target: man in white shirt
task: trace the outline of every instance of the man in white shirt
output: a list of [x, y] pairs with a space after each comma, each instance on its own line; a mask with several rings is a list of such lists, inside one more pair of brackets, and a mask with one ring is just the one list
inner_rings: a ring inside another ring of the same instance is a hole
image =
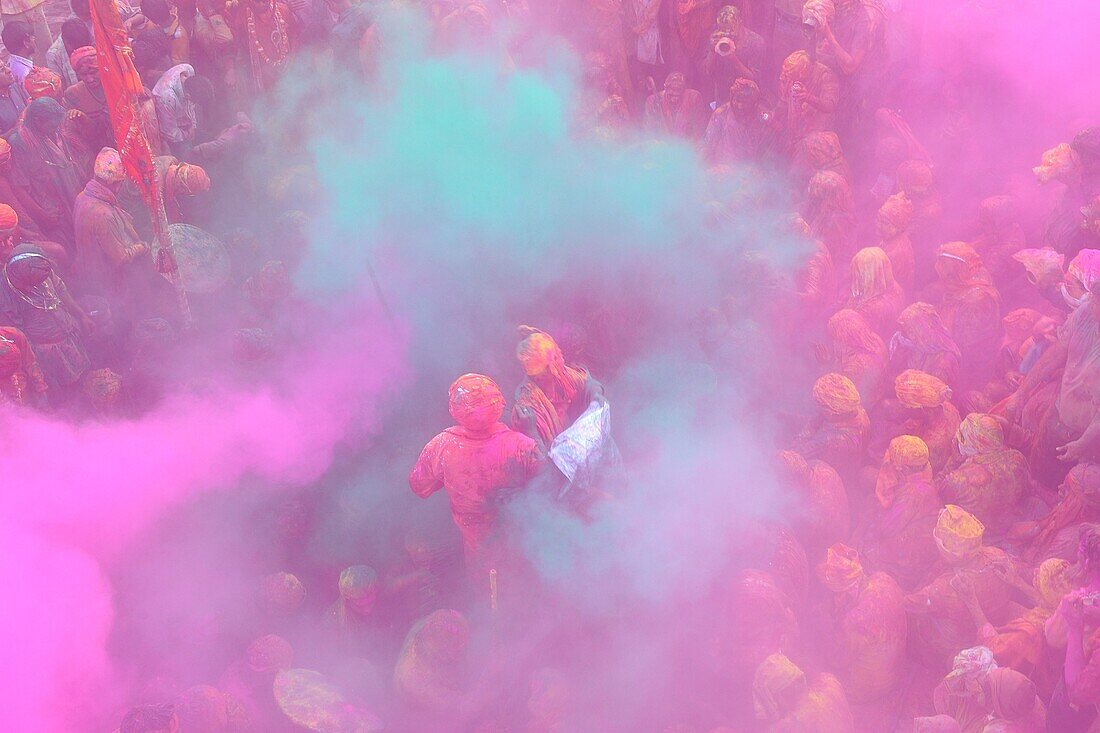
[[26, 76], [34, 65], [31, 59], [35, 52], [36, 47], [33, 29], [28, 23], [21, 21], [13, 21], [5, 24], [0, 32], [0, 39], [10, 55], [8, 65], [16, 81], [12, 86], [12, 93], [19, 95], [25, 105], [28, 100], [26, 91], [23, 83]]

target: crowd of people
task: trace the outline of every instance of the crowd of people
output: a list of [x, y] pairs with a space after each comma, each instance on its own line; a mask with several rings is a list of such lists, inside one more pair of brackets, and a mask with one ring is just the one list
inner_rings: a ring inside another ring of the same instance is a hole
[[[912, 61], [893, 52], [905, 18], [878, 0], [601, 0], [528, 7], [523, 2], [432, 1], [424, 10], [443, 49], [476, 48], [496, 27], [539, 25], [566, 39], [585, 60], [576, 132], [627, 143], [641, 139], [679, 139], [693, 146], [718, 181], [734, 169], [753, 168], [782, 181], [789, 196], [783, 234], [808, 254], [785, 280], [780, 268], [748, 253], [746, 273], [775, 266], [769, 307], [739, 310], [746, 293], [735, 293], [699, 318], [699, 356], [719, 376], [746, 372], [745, 320], [754, 321], [808, 376], [801, 385], [781, 388], [804, 396], [805, 415], [774, 414], [776, 492], [788, 499], [781, 516], [728, 541], [737, 569], [707, 601], [729, 610], [684, 640], [681, 664], [700, 688], [723, 691], [673, 703], [676, 720], [654, 720], [650, 729], [667, 733], [1100, 731], [1100, 128], [1087, 128], [1045, 153], [1032, 173], [1049, 191], [1052, 206], [1022, 206], [1014, 190], [983, 190], [976, 211], [962, 214], [942, 189], [941, 172], [950, 163], [892, 106]], [[270, 358], [275, 341], [291, 336], [292, 277], [299, 264], [305, 215], [284, 207], [273, 225], [279, 236], [250, 232], [216, 203], [247, 185], [247, 163], [261, 145], [248, 113], [300, 57], [319, 57], [368, 84], [384, 39], [376, 28], [376, 7], [353, 0], [143, 0], [138, 7], [116, 2], [144, 88], [137, 115], [154, 155], [168, 222], [220, 228], [232, 265], [216, 297], [163, 276], [153, 215], [128, 177], [101, 79], [89, 0], [71, 0], [71, 17], [51, 29], [40, 1], [2, 12], [7, 63], [0, 68], [0, 405], [74, 417], [140, 414], [180, 375], [172, 375], [171, 352], [192, 328], [219, 335], [243, 364]], [[591, 730], [579, 675], [600, 634], [558, 608], [523, 554], [504, 508], [520, 492], [543, 492], [582, 520], [623, 486], [624, 472], [608, 435], [596, 468], [578, 480], [549, 457], [556, 438], [610, 399], [562, 338], [525, 325], [518, 334], [516, 356], [525, 376], [510, 399], [487, 374], [463, 374], [449, 388], [454, 422], [410, 457], [409, 487], [416, 496], [447, 495], [465, 563], [426, 537], [408, 536], [401, 560], [386, 567], [350, 565], [333, 585], [279, 571], [258, 580], [250, 640], [217, 679], [167, 680], [154, 673], [127, 702], [117, 733], [278, 733], [280, 731], [514, 731], [536, 733]], [[304, 621], [307, 584], [312, 596], [332, 597], [322, 620]], [[712, 203], [719, 216], [737, 211], [736, 191]], [[954, 141], [978, 132], [949, 119]], [[504, 52], [523, 62], [522, 35]], [[765, 378], [753, 387], [766, 393], [778, 387]]]

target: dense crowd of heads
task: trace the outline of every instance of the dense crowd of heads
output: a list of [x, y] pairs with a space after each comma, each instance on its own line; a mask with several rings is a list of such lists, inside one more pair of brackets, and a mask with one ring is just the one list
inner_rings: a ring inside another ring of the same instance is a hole
[[[19, 606], [34, 674], [5, 686], [29, 692], [12, 730], [141, 733], [581, 732], [1085, 732], [1100, 725], [1100, 297], [1100, 132], [1070, 90], [1063, 109], [1032, 110], [997, 41], [977, 41], [976, 28], [1008, 43], [1042, 3], [961, 3], [957, 9], [875, 0], [565, 0], [537, 5], [521, 1], [198, 0], [84, 1], [3, 0], [0, 79], [0, 412], [0, 471], [42, 491], [35, 501], [5, 486], [11, 578], [30, 579], [33, 562], [72, 573], [74, 598], [96, 602], [71, 628], [48, 583], [11, 587], [14, 597], [46, 594], [43, 614]], [[143, 91], [119, 98], [102, 23], [117, 10]], [[157, 198], [134, 177], [135, 133], [150, 147]], [[71, 645], [77, 678], [51, 673]]]

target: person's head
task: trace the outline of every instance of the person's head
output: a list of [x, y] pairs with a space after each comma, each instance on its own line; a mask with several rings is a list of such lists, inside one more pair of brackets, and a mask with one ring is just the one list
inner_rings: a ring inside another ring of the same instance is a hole
[[979, 208], [979, 222], [984, 233], [990, 236], [1005, 232], [1017, 222], [1018, 217], [1014, 198], [1007, 195], [989, 196], [981, 202]]
[[821, 377], [815, 382], [812, 392], [813, 398], [821, 411], [828, 417], [843, 418], [855, 414], [861, 407], [861, 398], [857, 387], [849, 378], [838, 373], [830, 373]]
[[0, 35], [0, 40], [10, 54], [28, 58], [34, 54], [36, 50], [33, 30], [30, 24], [23, 21], [9, 21], [4, 23]]
[[786, 58], [781, 68], [780, 79], [780, 88], [788, 89], [796, 82], [806, 83], [815, 65], [806, 51], [796, 51]]
[[864, 575], [858, 552], [853, 548], [838, 542], [827, 549], [825, 559], [817, 568], [818, 576], [825, 587], [833, 593], [842, 594], [850, 593], [858, 589]]
[[948, 285], [958, 285], [968, 283], [975, 273], [981, 269], [982, 265], [981, 257], [972, 246], [964, 242], [949, 242], [939, 246], [935, 263], [935, 269], [940, 281]]
[[211, 182], [205, 170], [197, 165], [186, 163], [178, 163], [169, 167], [166, 177], [166, 186], [170, 195], [177, 196], [195, 196], [207, 192], [210, 188]]
[[368, 565], [356, 565], [346, 568], [341, 572], [339, 580], [339, 593], [345, 604], [360, 615], [368, 615], [373, 609], [378, 595], [378, 579], [377, 572]]
[[809, 182], [806, 193], [808, 201], [815, 205], [819, 209], [829, 209], [841, 212], [850, 212], [853, 205], [851, 187], [842, 174], [831, 170], [821, 170], [814, 173]]
[[196, 75], [185, 77], [183, 84], [185, 96], [201, 110], [207, 110], [213, 105], [215, 97], [215, 92], [212, 82], [207, 77]]
[[124, 717], [119, 728], [119, 733], [179, 733], [179, 722], [171, 704], [148, 704], [135, 707], [128, 711]]
[[909, 227], [914, 211], [914, 207], [904, 193], [899, 193], [889, 197], [879, 209], [876, 220], [876, 227], [878, 235], [884, 240], [889, 240], [905, 232]]
[[247, 280], [245, 284], [246, 294], [250, 302], [260, 308], [267, 309], [286, 299], [290, 294], [292, 287], [288, 271], [284, 263], [278, 260], [274, 260], [266, 262], [258, 273]]
[[1100, 196], [1095, 196], [1086, 205], [1082, 207], [1081, 212], [1084, 219], [1082, 225], [1085, 230], [1092, 234], [1096, 239], [1100, 240]]
[[148, 20], [157, 25], [163, 27], [167, 27], [172, 22], [172, 10], [170, 4], [165, 0], [141, 0], [140, 6], [141, 12]]
[[167, 70], [171, 67], [170, 46], [169, 40], [163, 31], [153, 28], [145, 28], [137, 33], [131, 45], [133, 52], [134, 64], [146, 86], [152, 87]]
[[26, 106], [24, 122], [34, 132], [39, 135], [56, 139], [65, 114], [64, 110], [58, 101], [50, 97], [44, 97], [35, 100]]
[[435, 610], [425, 618], [415, 636], [414, 641], [417, 654], [426, 661], [442, 665], [451, 665], [460, 663], [465, 656], [469, 639], [469, 626], [465, 618], [459, 611], [447, 609]]
[[13, 73], [9, 67], [5, 64], [0, 65], [0, 88], [6, 89], [10, 89], [15, 82], [15, 78]]
[[177, 713], [183, 733], [220, 733], [230, 726], [229, 705], [226, 695], [215, 687], [208, 685], [198, 685], [182, 692], [175, 700], [174, 707]]
[[730, 99], [731, 107], [739, 113], [750, 113], [756, 110], [759, 105], [760, 95], [760, 90], [758, 86], [754, 81], [742, 78], [738, 78], [730, 88]]
[[1032, 168], [1037, 180], [1042, 185], [1053, 181], [1057, 181], [1068, 184], [1074, 182], [1080, 174], [1081, 164], [1078, 154], [1069, 143], [1062, 143], [1044, 152], [1039, 166]]
[[961, 565], [971, 558], [983, 547], [984, 533], [984, 525], [974, 516], [957, 505], [947, 504], [939, 513], [933, 536], [942, 559], [949, 565]]
[[87, 22], [91, 20], [90, 0], [70, 0], [70, 7], [74, 16], [82, 21]]
[[738, 7], [732, 5], [728, 5], [721, 8], [717, 16], [717, 28], [719, 32], [733, 36], [739, 35], [742, 29], [743, 22], [741, 12]]
[[113, 148], [103, 148], [96, 157], [94, 168], [94, 176], [97, 181], [113, 190], [117, 190], [125, 180], [126, 174], [120, 154]]
[[679, 72], [672, 72], [666, 78], [663, 89], [666, 99], [670, 102], [675, 104], [682, 100], [686, 89], [686, 80], [683, 74]]
[[93, 37], [84, 21], [74, 18], [66, 21], [62, 24], [61, 31], [61, 36], [63, 45], [67, 53], [71, 55], [75, 51], [80, 48], [88, 46], [93, 46]]
[[1081, 531], [1079, 538], [1077, 559], [1079, 568], [1085, 573], [1088, 582], [1100, 580], [1100, 531], [1091, 526], [1086, 526]]
[[97, 53], [94, 46], [87, 45], [76, 49], [70, 54], [70, 63], [76, 76], [89, 90], [96, 90], [100, 88], [101, 82], [99, 73]]
[[776, 653], [767, 657], [756, 669], [752, 686], [754, 713], [757, 720], [772, 723], [779, 721], [793, 708], [807, 689], [807, 680], [803, 671], [781, 653]]
[[19, 243], [19, 222], [18, 215], [12, 207], [6, 204], [0, 204], [0, 261], [6, 261], [12, 251]]
[[564, 367], [564, 357], [556, 342], [549, 334], [529, 326], [519, 326], [520, 335], [524, 337], [517, 345], [516, 356], [528, 377], [536, 377], [546, 374], [556, 374]]
[[245, 661], [247, 668], [258, 675], [272, 677], [281, 670], [288, 669], [293, 665], [294, 657], [293, 648], [287, 640], [275, 634], [268, 634], [253, 641], [248, 647], [245, 653]]
[[50, 97], [61, 102], [63, 91], [61, 78], [53, 71], [45, 67], [33, 67], [24, 80], [24, 87], [30, 100], [34, 100], [44, 97]]
[[888, 256], [884, 250], [878, 247], [868, 247], [860, 250], [854, 255], [850, 263], [851, 282], [850, 291], [853, 298], [860, 303], [888, 293], [895, 282], [891, 263]]
[[296, 576], [288, 572], [275, 572], [264, 577], [260, 582], [258, 598], [259, 606], [264, 613], [275, 616], [290, 616], [301, 608], [305, 599], [306, 589]]
[[449, 412], [459, 425], [474, 432], [484, 432], [500, 421], [505, 405], [505, 399], [497, 384], [489, 377], [478, 374], [469, 373], [461, 376], [452, 383], [449, 390]]
[[931, 167], [925, 161], [912, 159], [904, 161], [897, 166], [896, 177], [898, 187], [912, 200], [916, 200], [935, 190], [935, 176]]
[[1058, 607], [1063, 597], [1073, 589], [1072, 574], [1073, 570], [1070, 562], [1062, 558], [1049, 558], [1040, 564], [1035, 573], [1035, 588], [1039, 592], [1040, 604], [1044, 607], [1052, 610]]

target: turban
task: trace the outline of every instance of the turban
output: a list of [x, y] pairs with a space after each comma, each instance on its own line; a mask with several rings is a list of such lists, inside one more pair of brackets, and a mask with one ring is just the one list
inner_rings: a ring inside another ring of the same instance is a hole
[[95, 407], [100, 408], [111, 406], [117, 402], [122, 388], [122, 376], [108, 368], [102, 368], [90, 372], [85, 379], [84, 386], [84, 393]]
[[940, 511], [933, 534], [937, 545], [941, 552], [948, 559], [960, 562], [968, 558], [981, 548], [984, 534], [984, 525], [975, 517], [957, 505], [948, 504]]
[[11, 234], [19, 223], [18, 215], [12, 207], [6, 204], [0, 204], [0, 236], [7, 236]]
[[49, 68], [35, 66], [28, 73], [23, 82], [25, 89], [31, 100], [45, 97], [60, 98], [63, 91], [61, 78]]
[[827, 549], [825, 561], [818, 566], [818, 573], [824, 585], [831, 591], [835, 593], [845, 592], [855, 588], [863, 576], [863, 569], [860, 563], [858, 552], [854, 549], [842, 543], [838, 542]]
[[937, 252], [938, 257], [957, 261], [964, 264], [972, 272], [976, 270], [982, 266], [982, 261], [980, 256], [972, 246], [964, 242], [949, 242], [940, 246]]
[[926, 193], [933, 187], [935, 180], [931, 167], [923, 161], [917, 160], [908, 160], [902, 162], [898, 167], [896, 174], [897, 181], [900, 189], [909, 195], [920, 195]]
[[1074, 588], [1072, 577], [1073, 566], [1067, 560], [1060, 558], [1049, 558], [1040, 564], [1036, 572], [1036, 588], [1039, 593], [1042, 605], [1049, 609], [1053, 609], [1058, 606], [1062, 598]]
[[94, 171], [95, 178], [105, 183], [120, 183], [125, 179], [126, 175], [120, 154], [114, 148], [104, 147], [95, 158]]
[[1047, 281], [1055, 274], [1061, 277], [1064, 260], [1064, 254], [1048, 248], [1039, 249], [1027, 248], [1018, 251], [1012, 255], [1013, 259], [1022, 264], [1026, 271], [1028, 280], [1034, 285]]
[[901, 372], [895, 379], [895, 391], [898, 399], [905, 408], [932, 408], [941, 406], [952, 398], [952, 391], [942, 380], [930, 374], [918, 370], [911, 369]]
[[878, 220], [880, 229], [886, 228], [893, 232], [899, 233], [904, 231], [909, 227], [914, 211], [914, 205], [903, 192], [888, 197], [878, 211]]
[[562, 377], [565, 370], [565, 363], [563, 354], [557, 343], [549, 334], [529, 326], [522, 325], [518, 327], [519, 334], [525, 337], [517, 344], [516, 355], [527, 376], [534, 376], [548, 372], [556, 377]]
[[892, 439], [886, 452], [885, 459], [898, 468], [913, 469], [922, 469], [929, 464], [929, 449], [924, 440], [919, 437], [910, 435], [903, 435]]
[[913, 729], [914, 733], [961, 733], [962, 730], [960, 725], [956, 719], [948, 715], [940, 715], [920, 717], [914, 719], [914, 724]]
[[491, 378], [479, 374], [470, 373], [460, 376], [449, 388], [449, 412], [459, 425], [478, 432], [487, 430], [501, 419], [505, 405], [505, 399], [498, 386]]
[[837, 373], [830, 373], [818, 378], [813, 387], [813, 397], [816, 403], [826, 412], [832, 415], [846, 415], [857, 411], [861, 406], [860, 395], [856, 386], [849, 378]]
[[982, 646], [977, 646], [960, 651], [955, 657], [952, 669], [945, 678], [944, 683], [951, 690], [957, 693], [968, 693], [981, 696], [983, 683], [992, 671], [998, 668], [993, 653], [989, 648]]
[[887, 293], [894, 281], [891, 263], [885, 251], [877, 247], [862, 248], [853, 256], [850, 266], [852, 278], [851, 293], [854, 298], [863, 301]]
[[290, 668], [293, 662], [293, 650], [289, 642], [280, 636], [273, 634], [268, 634], [253, 641], [249, 646], [246, 652], [246, 660], [249, 667], [256, 672], [276, 672], [280, 670]]
[[994, 715], [1008, 721], [1017, 721], [1027, 717], [1035, 709], [1036, 697], [1035, 686], [1029, 678], [1016, 670], [1009, 668], [997, 668], [988, 672], [985, 685], [989, 692], [989, 703], [993, 710]]
[[442, 609], [433, 612], [424, 619], [416, 637], [416, 647], [417, 653], [437, 662], [452, 662], [460, 660], [465, 650], [469, 636], [469, 628], [466, 619], [458, 610]]
[[342, 597], [349, 600], [356, 600], [366, 597], [376, 588], [377, 580], [377, 572], [371, 567], [364, 565], [355, 565], [347, 568], [341, 572], [339, 580], [339, 589]]
[[181, 163], [170, 168], [169, 175], [170, 184], [174, 192], [182, 195], [193, 196], [208, 191], [211, 183], [206, 171], [201, 166], [185, 163]]
[[96, 68], [97, 60], [97, 54], [96, 49], [92, 46], [84, 46], [73, 51], [70, 56], [70, 63], [74, 71], [78, 76], [92, 69]]
[[1003, 429], [1000, 422], [991, 415], [980, 413], [970, 413], [960, 424], [956, 436], [956, 440], [960, 453], [964, 456], [973, 456], [988, 453], [1004, 447]]
[[263, 578], [260, 585], [260, 600], [265, 609], [280, 614], [290, 614], [299, 609], [304, 601], [306, 592], [304, 587], [296, 576], [287, 572], [275, 572]]
[[1077, 154], [1069, 144], [1063, 143], [1043, 153], [1041, 165], [1032, 169], [1040, 184], [1045, 184], [1079, 167], [1080, 161]]
[[10, 144], [4, 139], [0, 137], [0, 164], [10, 161], [12, 156]]
[[793, 685], [805, 685], [805, 673], [780, 652], [767, 657], [756, 669], [753, 681], [753, 702], [756, 719], [764, 721], [778, 721], [784, 713], [779, 706], [779, 699], [783, 692]]
[[916, 436], [904, 435], [893, 439], [885, 452], [876, 482], [875, 491], [876, 497], [885, 509], [893, 505], [897, 487], [904, 478], [919, 472], [925, 479], [930, 481], [932, 477], [928, 447], [924, 440]]

